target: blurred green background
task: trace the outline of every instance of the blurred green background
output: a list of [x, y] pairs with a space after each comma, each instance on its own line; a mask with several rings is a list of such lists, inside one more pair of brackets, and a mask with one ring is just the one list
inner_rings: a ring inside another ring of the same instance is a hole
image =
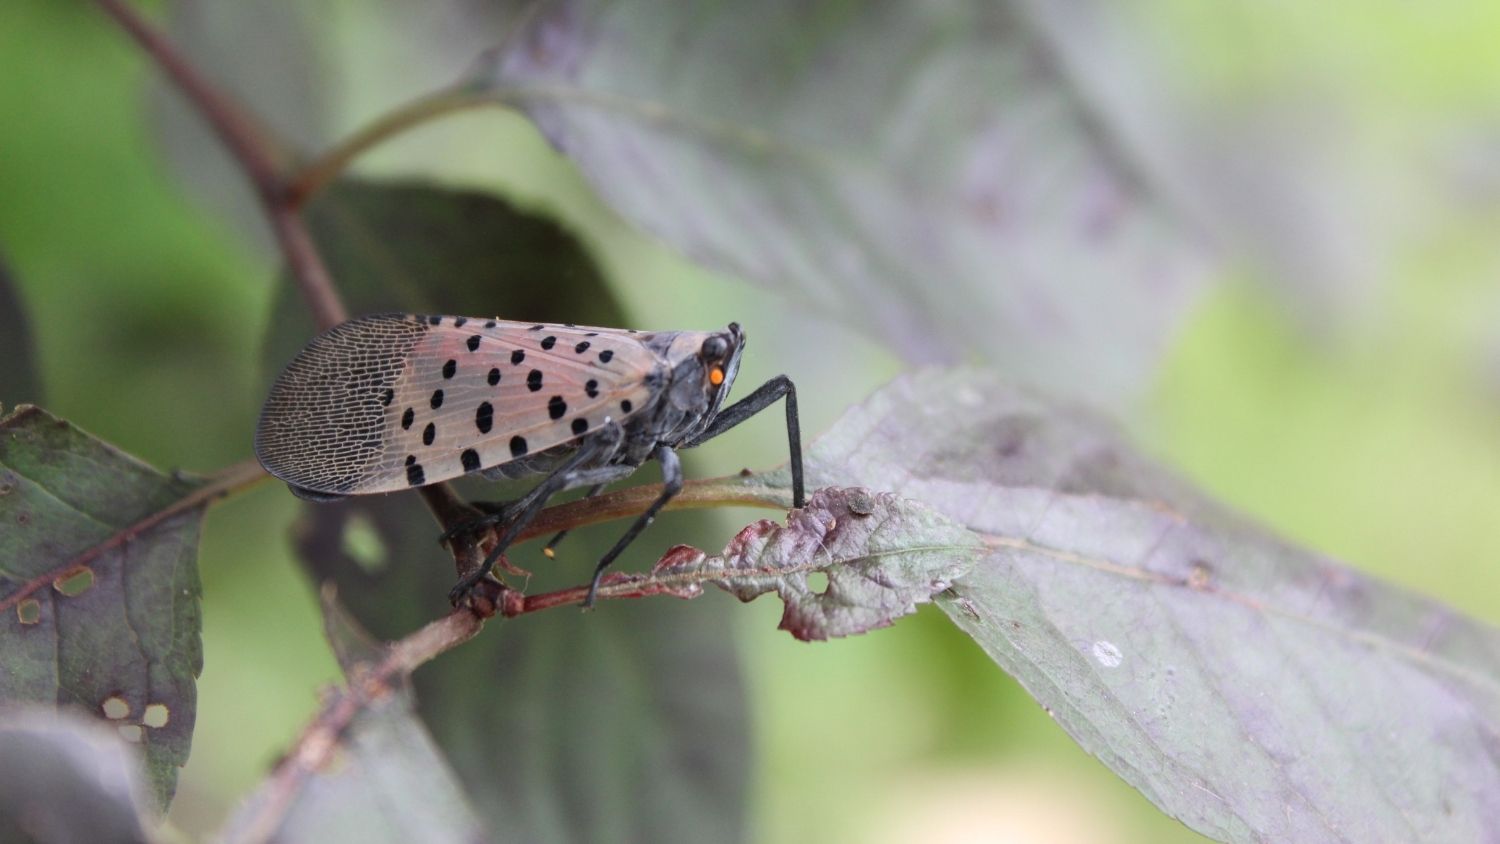
[[[1410, 152], [1412, 183], [1447, 186], [1436, 195], [1381, 194], [1381, 201], [1427, 215], [1416, 235], [1381, 246], [1374, 286], [1354, 294], [1337, 321], [1296, 315], [1245, 270], [1212, 295], [1177, 341], [1151, 392], [1125, 415], [1141, 446], [1281, 534], [1492, 623], [1500, 618], [1500, 100], [1500, 8], [1492, 4], [1203, 4], [1162, 0], [1146, 8], [1173, 43], [1190, 85], [1210, 99], [1254, 98], [1313, 79], [1337, 92], [1353, 123], [1351, 160]], [[277, 276], [264, 236], [204, 209], [169, 169], [159, 144], [152, 69], [88, 3], [10, 0], [0, 8], [0, 253], [11, 267], [36, 340], [47, 408], [158, 466], [205, 473], [247, 457], [261, 391], [259, 348]], [[1197, 841], [1076, 747], [1024, 693], [935, 611], [858, 639], [810, 647], [774, 630], [780, 607], [767, 599], [745, 608], [712, 596], [737, 621], [748, 674], [758, 759], [752, 807], [753, 838], [766, 841]], [[696, 267], [621, 222], [520, 116], [489, 110], [456, 116], [401, 137], [360, 162], [362, 174], [418, 176], [497, 192], [565, 221], [594, 251], [638, 327], [714, 327], [738, 319], [753, 338], [741, 378], [748, 385], [785, 370], [801, 385], [804, 428], [816, 432], [902, 367], [880, 344], [802, 312], [798, 304]], [[292, 739], [337, 671], [321, 640], [314, 589], [292, 560], [286, 536], [295, 502], [281, 487], [268, 484], [211, 512], [204, 539], [205, 649], [198, 732], [170, 820], [194, 838], [214, 828]], [[326, 3], [344, 97], [324, 105], [332, 132], [348, 131], [412, 92], [413, 68], [378, 65], [380, 41], [399, 38], [380, 26], [375, 4]], [[781, 462], [785, 443], [777, 424], [761, 420], [699, 451], [699, 464], [717, 473]], [[464, 61], [445, 55], [417, 73], [451, 78]], [[724, 538], [755, 513], [716, 513]]]

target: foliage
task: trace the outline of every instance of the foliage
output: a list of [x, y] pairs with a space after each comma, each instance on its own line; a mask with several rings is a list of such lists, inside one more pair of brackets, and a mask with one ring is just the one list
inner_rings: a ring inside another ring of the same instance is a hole
[[[337, 314], [397, 310], [628, 326], [626, 279], [548, 212], [480, 190], [351, 175], [353, 162], [390, 137], [479, 106], [502, 106], [531, 120], [620, 218], [702, 265], [779, 291], [800, 310], [854, 327], [910, 369], [851, 409], [807, 447], [808, 506], [750, 523], [725, 544], [723, 523], [667, 517], [650, 534], [666, 551], [647, 571], [610, 575], [595, 613], [537, 612], [581, 601], [580, 572], [612, 542], [617, 525], [572, 537], [557, 567], [517, 548], [491, 598], [449, 610], [445, 586], [484, 550], [461, 538], [444, 551], [433, 539], [471, 512], [446, 484], [415, 494], [300, 505], [292, 540], [307, 577], [320, 584], [326, 637], [343, 675], [309, 724], [219, 833], [225, 840], [737, 841], [747, 836], [754, 749], [744, 669], [729, 636], [730, 601], [699, 596], [710, 583], [746, 602], [773, 591], [783, 603], [780, 626], [801, 641], [838, 639], [889, 626], [929, 603], [1032, 696], [1078, 744], [1171, 817], [1217, 840], [1485, 840], [1492, 837], [1500, 774], [1493, 757], [1500, 644], [1496, 630], [1278, 537], [1177, 477], [1079, 399], [1127, 417], [1180, 328], [1221, 278], [1224, 244], [1285, 273], [1322, 266], [1330, 256], [1273, 230], [1286, 173], [1322, 171], [1310, 140], [1280, 178], [1230, 171], [1221, 148], [1168, 119], [1149, 132], [1118, 107], [1135, 63], [1105, 49], [1120, 18], [1088, 7], [1075, 19], [1027, 2], [673, 4], [656, 0], [570, 0], [452, 11], [471, 26], [447, 42], [489, 45], [468, 70], [314, 154], [333, 93], [315, 70], [329, 60], [311, 14], [282, 10], [262, 20], [214, 3], [182, 4], [165, 39], [121, 0], [97, 2], [169, 78], [154, 100], [166, 160], [236, 227], [268, 226], [283, 270], [260, 343], [261, 383]], [[232, 463], [205, 478], [157, 469], [29, 404], [0, 419], [1, 755], [0, 837], [153, 841], [193, 739], [202, 653], [198, 536], [205, 511], [264, 479], [252, 462]], [[35, 344], [24, 275], [0, 266], [0, 399], [40, 401], [49, 346]], [[785, 508], [790, 485], [784, 467], [702, 479], [692, 460], [680, 508]], [[658, 489], [645, 484], [549, 508], [525, 538], [639, 514]], [[1262, 192], [1239, 209], [1222, 188], [1250, 181]], [[438, 54], [434, 30], [413, 25], [402, 34]], [[771, 343], [753, 352], [779, 367], [794, 351]], [[232, 406], [227, 385], [208, 379], [215, 391], [194, 401]], [[808, 711], [851, 708], [863, 701], [820, 701]], [[159, 427], [191, 425], [174, 405]], [[258, 25], [265, 43], [240, 43]]]

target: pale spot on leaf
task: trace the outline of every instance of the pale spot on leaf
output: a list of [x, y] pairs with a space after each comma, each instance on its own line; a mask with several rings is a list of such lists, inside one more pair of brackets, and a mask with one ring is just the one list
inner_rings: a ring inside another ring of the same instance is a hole
[[147, 706], [144, 712], [142, 721], [145, 726], [153, 728], [160, 728], [166, 726], [170, 718], [170, 710], [166, 705], [158, 703]]
[[64, 575], [54, 580], [53, 587], [59, 592], [68, 597], [74, 597], [83, 593], [93, 586], [94, 578], [92, 570], [87, 568], [83, 568]]
[[1111, 642], [1101, 640], [1094, 643], [1092, 647], [1092, 652], [1096, 660], [1105, 667], [1112, 668], [1119, 666], [1123, 660], [1123, 656], [1119, 648]]
[[17, 613], [20, 623], [24, 625], [32, 625], [38, 623], [41, 617], [41, 607], [39, 602], [34, 599], [24, 599], [17, 606]]
[[140, 743], [143, 739], [144, 735], [144, 731], [141, 726], [132, 724], [122, 725], [117, 727], [120, 736], [126, 741], [132, 743]]
[[119, 696], [112, 696], [104, 701], [102, 705], [102, 710], [105, 717], [111, 720], [117, 720], [122, 719], [128, 716], [130, 712], [130, 707], [127, 701]]

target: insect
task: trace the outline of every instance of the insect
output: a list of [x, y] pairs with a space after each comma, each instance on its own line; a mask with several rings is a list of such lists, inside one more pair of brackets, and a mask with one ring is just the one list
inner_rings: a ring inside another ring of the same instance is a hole
[[[682, 488], [683, 476], [677, 453], [727, 431], [784, 397], [795, 508], [805, 504], [795, 385], [783, 374], [728, 407], [722, 406], [735, 378], [747, 338], [735, 322], [723, 330], [654, 332], [442, 316], [378, 314], [344, 322], [311, 341], [277, 378], [262, 409], [254, 450], [262, 466], [302, 497], [319, 501], [419, 487], [478, 471], [492, 478], [544, 477], [533, 489], [467, 528], [502, 523], [496, 543], [477, 570], [460, 579], [449, 596], [456, 604], [490, 571], [498, 558], [551, 497], [567, 489], [588, 486], [588, 497], [630, 475], [650, 458], [662, 465], [663, 491], [598, 562], [585, 606], [591, 605], [604, 571]], [[544, 550], [550, 555], [561, 533]]]

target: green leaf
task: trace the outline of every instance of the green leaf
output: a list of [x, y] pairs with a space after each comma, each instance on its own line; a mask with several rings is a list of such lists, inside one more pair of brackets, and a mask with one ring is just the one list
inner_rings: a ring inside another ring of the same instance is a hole
[[[805, 641], [853, 635], [889, 625], [945, 589], [975, 561], [983, 547], [976, 536], [923, 505], [886, 493], [872, 493], [862, 489], [823, 488], [812, 495], [804, 508], [789, 513], [786, 526], [765, 519], [749, 525], [732, 539], [721, 555], [711, 557], [686, 545], [672, 549], [651, 572], [663, 577], [720, 573], [712, 582], [745, 602], [775, 590], [786, 605], [780, 628]], [[809, 581], [815, 571], [826, 575], [824, 587]]]
[[220, 834], [227, 841], [297, 841], [362, 844], [402, 844], [413, 841], [462, 844], [490, 839], [473, 810], [464, 800], [462, 787], [419, 720], [412, 713], [410, 695], [397, 691], [361, 710], [340, 741], [331, 760], [299, 785], [289, 806], [270, 808], [279, 795], [276, 778], [264, 784], [236, 814]]
[[1127, 394], [1149, 371], [1202, 282], [1205, 254], [1137, 173], [1129, 153], [1060, 70], [1052, 46], [1016, 4], [973, 0], [838, 2], [679, 3], [672, 0], [571, 0], [544, 5], [493, 53], [463, 88], [524, 110], [623, 216], [700, 262], [768, 285], [794, 289], [832, 315], [855, 323], [918, 361], [953, 360], [975, 350], [1033, 380], [1092, 397]]
[[32, 343], [25, 309], [18, 298], [6, 263], [0, 255], [0, 406], [40, 401], [42, 397], [41, 388], [34, 361]]
[[[587, 615], [564, 611], [493, 624], [481, 635], [414, 674], [418, 712], [498, 841], [741, 841], [749, 745], [741, 679], [726, 617], [709, 605], [673, 603], [669, 606], [609, 606]], [[419, 185], [337, 184], [308, 210], [315, 235], [353, 313], [393, 310], [612, 325], [625, 322], [589, 256], [563, 227], [483, 194]], [[456, 578], [451, 556], [436, 544], [439, 529], [415, 495], [369, 497], [305, 508], [297, 548], [317, 579], [335, 582], [339, 601], [363, 627], [382, 640], [396, 639], [449, 610], [445, 596]], [[560, 576], [582, 581], [620, 527], [570, 537], [555, 564], [529, 546], [511, 556], [572, 569], [539, 573], [533, 583]], [[272, 322], [267, 359], [278, 368], [311, 336], [313, 326], [287, 290]], [[667, 543], [659, 524], [641, 541], [651, 554]], [[494, 486], [475, 484], [488, 497], [498, 497]]]
[[0, 702], [37, 702], [76, 706], [117, 723], [142, 744], [150, 780], [159, 805], [164, 807], [172, 795], [178, 770], [187, 759], [195, 719], [196, 677], [202, 669], [200, 595], [196, 556], [203, 502], [185, 498], [201, 485], [196, 481], [165, 475], [37, 408], [25, 406], [0, 421], [0, 530]]
[[1016, 677], [1075, 739], [1169, 814], [1205, 834], [1228, 841], [1392, 840], [1475, 841], [1492, 837], [1500, 799], [1500, 772], [1494, 737], [1500, 734], [1500, 632], [1276, 538], [1224, 509], [1133, 451], [1109, 425], [976, 370], [909, 375], [849, 412], [809, 453], [809, 471], [816, 484], [862, 484], [925, 502], [983, 536], [990, 551], [939, 603], [1000, 665]]
[[42, 844], [143, 844], [150, 840], [141, 822], [145, 789], [134, 752], [109, 729], [79, 717], [33, 707], [0, 707], [0, 791], [0, 841]]

